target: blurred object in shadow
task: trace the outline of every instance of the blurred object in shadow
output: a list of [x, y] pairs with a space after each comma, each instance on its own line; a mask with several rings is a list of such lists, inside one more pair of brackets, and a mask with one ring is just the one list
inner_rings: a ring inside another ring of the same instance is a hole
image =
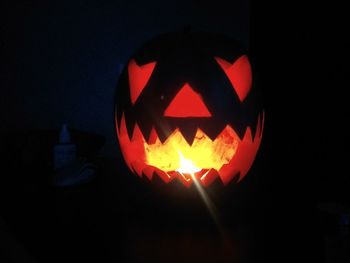
[[325, 227], [331, 228], [334, 230], [333, 234], [341, 236], [345, 236], [350, 234], [350, 207], [348, 207], [344, 205], [338, 203], [326, 202], [327, 203], [322, 203], [318, 205], [319, 210], [324, 214], [324, 218], [326, 218], [322, 223], [327, 226]]
[[54, 158], [54, 168], [55, 170], [63, 167], [69, 164], [74, 161], [75, 161], [76, 157], [76, 145], [71, 140], [71, 138], [70, 133], [68, 129], [67, 124], [63, 124], [59, 136], [59, 140], [58, 144], [55, 145], [53, 150]]
[[95, 176], [96, 172], [96, 168], [93, 164], [88, 162], [85, 158], [77, 158], [68, 164], [64, 166], [59, 169], [57, 169], [53, 175], [52, 181], [53, 185], [61, 187], [70, 186], [91, 181]]
[[13, 262], [22, 263], [20, 262], [32, 263], [36, 262], [28, 252], [23, 246], [24, 245], [20, 244], [11, 231], [8, 227], [5, 221], [0, 217], [0, 243], [3, 249], [2, 251], [0, 248], [0, 262]]
[[[27, 250], [29, 255], [39, 262], [56, 262], [52, 257], [55, 245], [63, 245], [55, 239], [56, 228], [58, 224], [55, 207], [56, 191], [65, 190], [67, 187], [52, 187], [52, 176], [54, 171], [53, 150], [54, 145], [58, 143], [60, 129], [37, 129], [35, 130], [17, 131], [0, 136], [0, 154], [1, 168], [0, 177], [1, 181], [0, 186], [0, 205], [1, 209], [0, 214], [14, 238]], [[88, 177], [92, 174], [93, 168], [90, 163], [95, 161], [98, 152], [102, 147], [105, 140], [103, 136], [88, 132], [71, 129], [70, 132], [72, 141], [76, 144], [77, 150], [77, 154], [80, 158], [72, 167], [60, 172], [61, 178], [60, 183], [65, 184], [65, 175], [72, 174], [73, 170], [78, 171], [75, 182], [86, 182]]]
[[[52, 151], [54, 146], [58, 143], [60, 129], [34, 129], [36, 130], [20, 131], [7, 134], [0, 137], [0, 161], [4, 164], [3, 169], [9, 172], [7, 176], [5, 172], [1, 174], [2, 186], [8, 187], [9, 184], [20, 185], [43, 184], [47, 185], [48, 181], [48, 176], [53, 173], [54, 163]], [[104, 136], [74, 129], [70, 129], [70, 135], [72, 140], [76, 146], [77, 150], [76, 155], [83, 158], [90, 160], [94, 159], [105, 142]]]
[[323, 233], [324, 242], [326, 250], [326, 256], [327, 262], [332, 263], [346, 263], [350, 262], [350, 256], [349, 252], [350, 244], [350, 207], [343, 204], [330, 202], [327, 202], [318, 204], [318, 208], [320, 212], [321, 226]]

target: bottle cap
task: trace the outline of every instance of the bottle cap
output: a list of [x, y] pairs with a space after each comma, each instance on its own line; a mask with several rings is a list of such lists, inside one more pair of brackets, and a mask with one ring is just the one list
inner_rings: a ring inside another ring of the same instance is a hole
[[69, 130], [68, 129], [67, 124], [63, 124], [63, 125], [60, 132], [59, 139], [59, 143], [62, 144], [67, 144], [71, 143], [71, 139]]

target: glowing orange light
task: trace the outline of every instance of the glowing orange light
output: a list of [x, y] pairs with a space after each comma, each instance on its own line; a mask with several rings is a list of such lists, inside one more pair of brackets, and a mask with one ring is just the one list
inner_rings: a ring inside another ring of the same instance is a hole
[[156, 63], [157, 62], [153, 62], [140, 66], [138, 66], [135, 60], [131, 60], [128, 65], [129, 82], [130, 88], [130, 98], [132, 103], [134, 104], [142, 91], [145, 87], [155, 67]]
[[176, 171], [180, 173], [191, 174], [191, 175], [194, 179], [194, 174], [202, 170], [201, 169], [201, 168], [196, 167], [191, 160], [184, 158], [184, 156], [180, 153], [182, 152], [178, 152], [180, 159], [179, 168], [176, 169]]
[[211, 140], [202, 130], [198, 129], [192, 144], [190, 146], [177, 128], [162, 144], [156, 131], [153, 127], [148, 141], [145, 139], [137, 124], [135, 124], [133, 134], [131, 138], [129, 138], [126, 126], [125, 116], [122, 114], [120, 126], [117, 125], [117, 132], [124, 159], [131, 170], [140, 176], [144, 175], [151, 180], [155, 174], [165, 182], [169, 182], [177, 178], [186, 186], [190, 186], [193, 181], [192, 173], [202, 185], [206, 186], [212, 183], [218, 176], [225, 185], [232, 180], [232, 178], [239, 174], [240, 181], [247, 173], [253, 162], [261, 141], [264, 118], [263, 114], [259, 116], [254, 137], [253, 138], [251, 128], [247, 127], [246, 132], [241, 140], [233, 128], [227, 125], [215, 139]]
[[216, 57], [215, 58], [217, 62], [222, 68], [229, 79], [237, 94], [241, 102], [245, 99], [249, 92], [252, 85], [252, 75], [251, 68], [248, 57], [244, 55], [237, 60], [232, 64], [222, 58]]
[[179, 130], [177, 129], [170, 135], [163, 144], [159, 139], [152, 144], [144, 143], [146, 162], [147, 164], [158, 168], [166, 172], [181, 170], [184, 164], [186, 164], [185, 160], [190, 160], [194, 167], [198, 167], [199, 170], [194, 172], [181, 172], [188, 174], [197, 172], [203, 169], [207, 169], [208, 170], [212, 168], [218, 170], [225, 164], [229, 163], [237, 150], [239, 138], [229, 126], [213, 141], [202, 131], [198, 129], [193, 142], [190, 146]]
[[207, 108], [200, 95], [193, 90], [187, 82], [181, 89], [169, 105], [165, 111], [163, 116], [172, 117], [211, 117], [211, 114]]

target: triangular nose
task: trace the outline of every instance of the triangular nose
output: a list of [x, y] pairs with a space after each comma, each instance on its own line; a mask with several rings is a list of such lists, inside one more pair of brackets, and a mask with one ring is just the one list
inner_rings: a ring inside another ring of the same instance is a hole
[[192, 89], [189, 84], [186, 83], [177, 94], [166, 109], [163, 116], [170, 117], [211, 117], [211, 114], [202, 99], [201, 96]]

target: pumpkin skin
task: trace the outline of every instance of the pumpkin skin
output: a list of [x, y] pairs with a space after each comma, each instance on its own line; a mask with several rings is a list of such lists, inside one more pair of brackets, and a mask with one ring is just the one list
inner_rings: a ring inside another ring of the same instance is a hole
[[[264, 122], [264, 113], [259, 90], [252, 84], [252, 73], [249, 59], [243, 50], [232, 40], [224, 36], [205, 33], [171, 33], [162, 35], [150, 41], [140, 48], [130, 60], [120, 76], [115, 99], [115, 121], [117, 136], [124, 159], [130, 170], [141, 177], [145, 176], [150, 180], [157, 175], [166, 183], [179, 179], [185, 186], [190, 186], [194, 180], [198, 180], [202, 185], [207, 186], [217, 179], [226, 185], [235, 177], [239, 181], [245, 177], [253, 162], [261, 142]], [[196, 169], [192, 170], [182, 169], [182, 165], [187, 162]]]

